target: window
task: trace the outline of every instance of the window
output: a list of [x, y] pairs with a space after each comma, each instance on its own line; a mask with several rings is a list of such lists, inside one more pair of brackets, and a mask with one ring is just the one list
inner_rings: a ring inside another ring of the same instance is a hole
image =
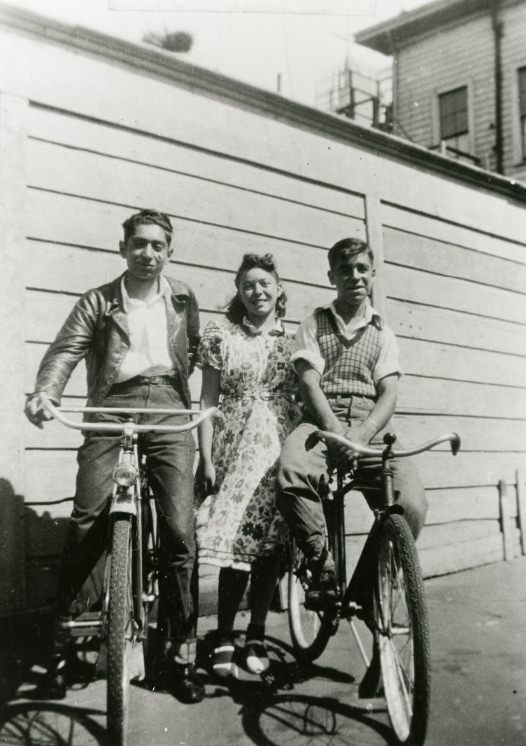
[[439, 95], [439, 116], [440, 140], [446, 142], [447, 146], [463, 152], [469, 152], [468, 100], [468, 90], [466, 85]]
[[518, 69], [519, 112], [520, 120], [520, 135], [522, 160], [526, 160], [526, 67]]

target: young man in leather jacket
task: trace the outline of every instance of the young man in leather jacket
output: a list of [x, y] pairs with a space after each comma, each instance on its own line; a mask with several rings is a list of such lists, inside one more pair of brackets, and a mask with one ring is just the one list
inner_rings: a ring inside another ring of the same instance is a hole
[[[108, 283], [86, 292], [75, 305], [39, 366], [34, 392], [28, 397], [24, 411], [30, 421], [41, 428], [48, 416], [42, 406], [41, 392], [57, 405], [75, 366], [84, 358], [87, 369], [88, 406], [170, 408], [186, 409], [190, 407], [188, 382], [199, 337], [198, 307], [193, 291], [183, 283], [164, 276], [162, 272], [172, 254], [172, 225], [167, 215], [151, 210], [142, 210], [124, 221], [124, 240], [120, 242], [120, 253], [127, 265], [126, 273]], [[150, 477], [155, 491], [161, 533], [159, 627], [163, 636], [164, 648], [174, 675], [175, 691], [181, 700], [191, 703], [200, 701], [204, 695], [203, 683], [195, 672], [196, 594], [193, 486], [194, 441], [190, 433], [143, 433], [138, 444], [148, 457]], [[88, 432], [78, 452], [78, 469], [75, 498], [59, 578], [57, 600], [57, 618], [69, 617], [100, 607], [106, 548], [108, 504], [112, 491], [112, 472], [118, 456], [120, 437]], [[64, 633], [56, 631], [53, 660], [48, 672], [48, 687], [55, 696], [64, 696], [67, 677], [67, 643]], [[181, 416], [140, 415], [140, 422], [178, 424], [186, 420]], [[116, 416], [100, 414], [97, 420]]]

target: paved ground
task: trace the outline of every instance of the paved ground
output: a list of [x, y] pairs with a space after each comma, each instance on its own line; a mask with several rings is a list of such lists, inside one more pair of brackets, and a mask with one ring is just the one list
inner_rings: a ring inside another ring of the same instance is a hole
[[[131, 698], [131, 746], [214, 746], [255, 744], [259, 746], [370, 745], [392, 743], [386, 712], [365, 712], [356, 707], [356, 688], [364, 669], [349, 631], [343, 625], [321, 658], [310, 669], [299, 674], [288, 645], [287, 620], [284, 614], [273, 614], [268, 629], [276, 687], [273, 691], [248, 674], [231, 689], [207, 679], [205, 702], [191, 707], [181, 705], [167, 691], [150, 691], [133, 686]], [[526, 557], [428, 581], [426, 585], [431, 622], [433, 673], [432, 715], [427, 744], [431, 746], [513, 746], [526, 743]], [[50, 703], [35, 700], [38, 669], [34, 670], [5, 709], [0, 744], [70, 744], [74, 746], [105, 744], [105, 689], [103, 680], [70, 692], [64, 702]], [[206, 653], [206, 633], [214, 627], [214, 618], [206, 618], [201, 625], [201, 654]], [[237, 617], [240, 631], [246, 627], [246, 617]]]

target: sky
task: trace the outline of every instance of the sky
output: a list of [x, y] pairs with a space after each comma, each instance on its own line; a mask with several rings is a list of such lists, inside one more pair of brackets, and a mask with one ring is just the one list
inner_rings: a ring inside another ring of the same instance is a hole
[[423, 4], [427, 0], [9, 0], [11, 4], [70, 23], [89, 27], [140, 43], [145, 32], [188, 31], [193, 37], [193, 46], [189, 53], [178, 56], [192, 63], [268, 90], [277, 91], [279, 78], [280, 94], [309, 105], [316, 105], [316, 91], [322, 81], [344, 66], [347, 56], [352, 66], [365, 74], [388, 68], [390, 59], [352, 43], [352, 36], [356, 31]]

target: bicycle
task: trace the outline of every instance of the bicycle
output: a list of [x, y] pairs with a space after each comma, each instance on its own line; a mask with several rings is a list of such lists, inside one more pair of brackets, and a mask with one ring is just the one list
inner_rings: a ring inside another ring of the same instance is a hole
[[[137, 434], [147, 432], [181, 433], [194, 429], [214, 412], [215, 407], [202, 411], [166, 409], [90, 407], [55, 407], [45, 395], [41, 395], [45, 409], [57, 420], [68, 427], [86, 432], [97, 432], [121, 434], [119, 457], [112, 476], [114, 484], [109, 511], [109, 526], [107, 556], [101, 613], [66, 622], [62, 625], [74, 636], [98, 636], [105, 645], [107, 652], [107, 725], [112, 745], [125, 746], [127, 740], [129, 680], [135, 675], [144, 676], [145, 668], [144, 662], [145, 648], [148, 641], [149, 617], [158, 594], [158, 559], [159, 539], [152, 509], [147, 467], [139, 458]], [[180, 425], [137, 424], [132, 416], [142, 414], [187, 416], [194, 419]], [[65, 417], [63, 413], [129, 415], [124, 422], [78, 422]], [[140, 658], [136, 671], [131, 667]]]
[[288, 575], [288, 612], [290, 633], [297, 660], [310, 663], [323, 652], [331, 636], [336, 633], [340, 620], [346, 619], [368, 671], [370, 662], [354, 622], [354, 617], [364, 619], [373, 636], [373, 650], [379, 660], [379, 672], [382, 676], [385, 702], [393, 730], [400, 744], [424, 744], [429, 712], [430, 690], [430, 658], [429, 633], [422, 575], [413, 536], [403, 515], [403, 509], [394, 500], [393, 475], [389, 462], [394, 458], [402, 458], [424, 452], [441, 443], [449, 442], [454, 456], [460, 448], [460, 438], [456, 433], [446, 434], [410, 450], [393, 451], [396, 436], [389, 434], [384, 435], [385, 449], [378, 449], [354, 443], [336, 434], [321, 430], [314, 433], [315, 438], [345, 446], [353, 451], [359, 459], [381, 459], [381, 479], [382, 504], [374, 513], [374, 521], [349, 583], [346, 571], [344, 499], [350, 489], [360, 489], [352, 470], [341, 468], [336, 469], [337, 483], [323, 500], [327, 529], [327, 544], [335, 563], [337, 587], [335, 598], [324, 603], [321, 611], [308, 610], [303, 601], [313, 579], [305, 567], [305, 558], [292, 538], [290, 544]]

